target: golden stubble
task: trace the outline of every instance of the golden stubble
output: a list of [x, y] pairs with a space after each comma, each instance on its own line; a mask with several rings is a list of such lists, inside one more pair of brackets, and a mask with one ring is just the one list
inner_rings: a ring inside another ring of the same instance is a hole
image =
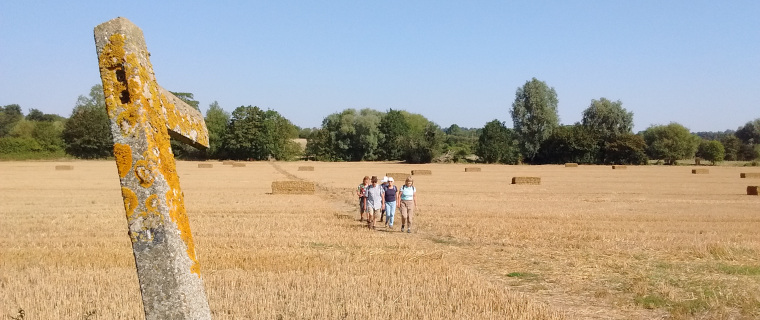
[[[389, 163], [252, 162], [245, 167], [215, 165], [213, 169], [199, 169], [194, 161], [176, 163], [209, 301], [215, 319], [282, 318], [552, 319], [573, 318], [625, 319], [682, 318], [750, 319], [758, 316], [760, 221], [756, 213], [760, 199], [743, 194], [748, 181], [737, 177], [747, 169], [718, 167], [706, 175], [692, 175], [688, 167], [632, 167], [620, 172], [605, 166], [513, 166], [479, 165], [481, 172], [464, 172], [465, 165], [408, 165]], [[13, 316], [22, 307], [29, 318], [80, 318], [93, 311], [100, 318], [142, 319], [142, 307], [115, 162], [111, 161], [77, 161], [73, 171], [55, 171], [53, 162], [0, 162], [0, 295], [0, 317]], [[363, 176], [428, 169], [433, 174], [413, 176], [420, 196], [414, 234], [368, 230], [359, 221], [353, 191]], [[300, 179], [316, 182], [316, 195], [271, 195], [271, 181]], [[541, 176], [541, 185], [510, 185], [513, 176]], [[303, 165], [313, 166], [315, 171], [297, 171]]]

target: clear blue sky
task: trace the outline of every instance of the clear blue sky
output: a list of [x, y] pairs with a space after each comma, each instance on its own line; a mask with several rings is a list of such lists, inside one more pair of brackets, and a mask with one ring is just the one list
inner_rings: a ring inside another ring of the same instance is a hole
[[0, 3], [0, 105], [19, 104], [26, 114], [31, 107], [68, 117], [79, 95], [87, 95], [92, 85], [100, 83], [93, 34], [94, 26], [121, 15], [142, 28], [159, 84], [172, 91], [192, 92], [204, 111], [215, 99], [227, 112], [245, 104], [276, 110], [300, 127], [320, 126], [323, 117], [347, 108], [400, 109], [422, 114], [444, 128], [455, 123], [464, 127], [479, 127], [496, 118], [512, 126], [509, 111], [516, 89], [534, 76], [555, 88], [558, 95], [560, 121], [565, 124], [577, 122], [592, 99], [622, 100], [624, 107], [634, 113], [635, 132], [654, 124], [680, 123], [694, 131], [718, 131], [733, 129], [760, 116], [760, 1], [312, 1], [37, 1], [5, 0]]

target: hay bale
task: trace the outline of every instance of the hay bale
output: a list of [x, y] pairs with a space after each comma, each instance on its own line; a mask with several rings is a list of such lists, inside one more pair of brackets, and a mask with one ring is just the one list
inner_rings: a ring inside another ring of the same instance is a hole
[[225, 165], [234, 165], [235, 161], [223, 161], [222, 164]]
[[580, 166], [576, 163], [565, 163], [565, 167], [577, 167]]
[[760, 187], [760, 186], [748, 186], [747, 189], [747, 195], [758, 195], [758, 190]]
[[691, 170], [692, 174], [707, 174], [709, 173], [709, 169], [693, 169]]
[[[391, 177], [397, 182], [401, 181], [402, 182], [406, 180], [410, 175], [411, 174], [405, 173], [386, 173], [385, 176], [390, 177]], [[380, 179], [383, 177], [377, 177]]]
[[465, 170], [465, 172], [481, 172], [481, 168], [479, 167], [466, 167]]
[[240, 162], [236, 162], [232, 164], [232, 167], [244, 167], [247, 165], [244, 163]]
[[625, 165], [614, 165], [613, 164], [612, 169], [618, 170], [622, 170], [627, 169], [627, 166]]
[[72, 170], [75, 168], [71, 165], [56, 165], [55, 168], [56, 171]]
[[207, 163], [199, 163], [197, 167], [200, 168], [213, 168], [213, 164]]
[[540, 185], [540, 182], [541, 178], [539, 177], [513, 177], [512, 180], [512, 184], [536, 185]]
[[740, 173], [740, 178], [760, 178], [760, 173]]
[[314, 194], [315, 190], [315, 186], [313, 182], [307, 181], [272, 181], [272, 194]]
[[298, 169], [298, 171], [314, 171], [314, 167], [312, 166], [299, 166]]
[[432, 175], [432, 171], [430, 170], [412, 170], [412, 175]]

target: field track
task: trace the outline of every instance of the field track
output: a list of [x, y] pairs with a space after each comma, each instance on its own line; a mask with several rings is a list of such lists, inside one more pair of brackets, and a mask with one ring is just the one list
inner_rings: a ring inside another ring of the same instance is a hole
[[[465, 165], [408, 165], [388, 163], [249, 162], [244, 168], [213, 162], [213, 168], [197, 168], [197, 162], [178, 162], [178, 170], [214, 319], [283, 318], [366, 319], [644, 319], [667, 318], [752, 319], [760, 317], [760, 197], [746, 195], [746, 187], [760, 181], [739, 178], [740, 173], [760, 171], [735, 167], [709, 167], [709, 174], [691, 175], [692, 167], [630, 166], [625, 170], [613, 170], [608, 166], [520, 166], [478, 165], [480, 172], [465, 172]], [[142, 319], [142, 308], [114, 161], [75, 161], [71, 162], [0, 162], [0, 320], [15, 316], [21, 307], [29, 319], [80, 319], [91, 313], [90, 319]], [[399, 217], [394, 230], [369, 231], [358, 220], [352, 192], [363, 176], [407, 172], [430, 169], [431, 175], [414, 175], [420, 203], [413, 234], [399, 233]], [[271, 182], [285, 180], [312, 181], [317, 186], [315, 195], [272, 195]], [[511, 178], [520, 176], [541, 177], [540, 185], [511, 185]], [[55, 170], [55, 165], [72, 165], [74, 170]], [[302, 166], [314, 166], [314, 171], [298, 171]]]

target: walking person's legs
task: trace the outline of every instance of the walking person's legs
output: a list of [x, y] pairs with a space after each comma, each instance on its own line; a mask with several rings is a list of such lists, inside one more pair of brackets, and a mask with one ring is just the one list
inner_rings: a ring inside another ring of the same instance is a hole
[[393, 227], [395, 211], [396, 207], [396, 202], [394, 201], [392, 202], [387, 202], [386, 205], [386, 219], [388, 223], [388, 227], [391, 228]]

